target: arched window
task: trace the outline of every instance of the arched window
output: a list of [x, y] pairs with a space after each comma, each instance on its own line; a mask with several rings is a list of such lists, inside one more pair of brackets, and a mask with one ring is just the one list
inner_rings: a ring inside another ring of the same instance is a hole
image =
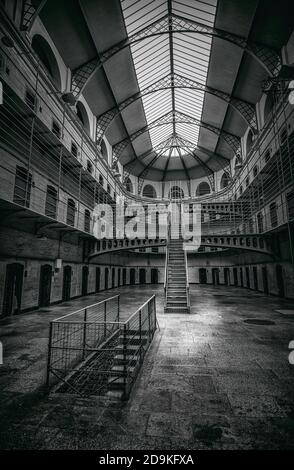
[[35, 34], [32, 40], [32, 48], [40, 60], [46, 70], [52, 79], [54, 83], [59, 90], [61, 89], [61, 78], [58, 63], [52, 50], [48, 42], [41, 35]]
[[99, 178], [99, 183], [102, 187], [104, 184], [104, 180], [102, 175], [100, 173]]
[[248, 155], [253, 146], [254, 140], [254, 136], [252, 131], [250, 130], [247, 137], [246, 146], [246, 151], [247, 155]]
[[179, 187], [177, 186], [173, 186], [169, 191], [168, 197], [170, 198], [168, 199], [180, 199], [184, 198], [184, 194], [183, 190]]
[[196, 190], [196, 196], [202, 196], [210, 193], [210, 187], [208, 183], [204, 181], [199, 184]]
[[274, 98], [273, 91], [270, 91], [267, 96], [264, 108], [264, 123], [265, 123], [270, 119], [271, 115], [274, 105]]
[[90, 123], [87, 111], [85, 107], [82, 102], [78, 101], [76, 107], [76, 113], [79, 120], [88, 134], [90, 133]]
[[101, 146], [101, 153], [103, 158], [107, 163], [108, 161], [108, 154], [106, 145], [104, 141], [102, 139]]
[[75, 203], [72, 199], [68, 199], [67, 208], [67, 216], [66, 223], [69, 225], [74, 226], [75, 222]]
[[84, 222], [84, 229], [86, 232], [90, 232], [90, 219], [91, 221], [90, 211], [87, 209], [85, 209]]
[[49, 217], [56, 218], [57, 212], [57, 190], [52, 186], [48, 185], [47, 188], [46, 196], [45, 209], [45, 215]]
[[228, 186], [230, 179], [229, 175], [225, 172], [224, 172], [221, 179], [220, 184], [220, 189], [222, 189]]
[[125, 182], [125, 186], [127, 191], [131, 193], [133, 193], [133, 186], [131, 181], [129, 177], [128, 177]]
[[144, 186], [143, 191], [143, 197], [155, 198], [157, 197], [155, 189], [152, 185], [148, 184]]

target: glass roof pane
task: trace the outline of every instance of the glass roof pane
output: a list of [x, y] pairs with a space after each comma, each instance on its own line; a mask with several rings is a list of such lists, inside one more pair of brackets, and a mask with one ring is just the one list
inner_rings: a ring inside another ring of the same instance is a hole
[[[180, 32], [172, 32], [165, 29], [162, 33], [149, 37], [130, 46], [139, 86], [141, 92], [157, 81], [173, 73], [189, 79], [204, 85], [207, 79], [207, 73], [209, 64], [212, 38], [198, 33]], [[217, 0], [171, 0], [171, 11], [166, 0], [121, 0], [123, 14], [128, 35], [130, 36], [158, 20], [164, 18], [169, 14], [182, 17], [188, 21], [201, 23], [210, 26], [214, 25], [217, 4]], [[142, 101], [148, 125], [168, 113], [176, 112], [183, 113], [200, 121], [203, 107], [204, 91], [187, 88], [179, 88], [175, 87], [157, 91], [151, 94], [142, 94]], [[200, 129], [197, 125], [181, 122], [181, 117], [176, 117], [173, 122], [155, 127], [149, 129], [149, 133], [153, 147], [173, 136], [189, 140], [196, 148]], [[173, 156], [180, 156], [176, 148], [177, 144], [168, 143], [172, 146], [172, 152], [164, 153]]]

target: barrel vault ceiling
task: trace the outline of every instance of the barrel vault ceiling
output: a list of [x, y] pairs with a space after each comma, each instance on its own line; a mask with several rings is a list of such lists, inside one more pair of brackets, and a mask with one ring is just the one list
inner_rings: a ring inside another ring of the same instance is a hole
[[[288, 41], [293, 25], [291, 10], [293, 2], [285, 0], [285, 7], [281, 9], [281, 3], [262, 0], [73, 0], [48, 0], [40, 12], [41, 19], [68, 67], [74, 72], [95, 59], [99, 58], [114, 46], [123, 44], [92, 75], [84, 88], [83, 93], [99, 123], [109, 110], [113, 110], [128, 101], [128, 106], [123, 105], [106, 129], [106, 136], [115, 149], [120, 149], [117, 155], [126, 170], [138, 176], [153, 180], [176, 180], [200, 177], [226, 166], [236, 151], [236, 143], [248, 127], [248, 123], [232, 104], [234, 100], [254, 106], [262, 95], [262, 83], [269, 75], [258, 61], [244, 49], [218, 35], [202, 34], [185, 29], [186, 20], [240, 37], [249, 43], [260, 44], [276, 52]], [[148, 37], [133, 42], [131, 38], [138, 37], [143, 29], [149, 31]], [[233, 146], [228, 137], [233, 136]]]

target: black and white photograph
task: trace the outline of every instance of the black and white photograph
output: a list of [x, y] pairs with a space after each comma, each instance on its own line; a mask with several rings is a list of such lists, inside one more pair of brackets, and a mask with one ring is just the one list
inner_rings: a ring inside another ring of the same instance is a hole
[[231, 458], [238, 464], [262, 455], [272, 461], [294, 450], [294, 0], [0, 0], [0, 463], [47, 461], [80, 465], [108, 466], [135, 469], [143, 465], [184, 465], [198, 467], [214, 457], [216, 464]]

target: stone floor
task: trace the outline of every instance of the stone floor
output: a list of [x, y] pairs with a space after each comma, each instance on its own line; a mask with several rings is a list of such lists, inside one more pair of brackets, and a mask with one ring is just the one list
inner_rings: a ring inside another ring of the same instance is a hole
[[[294, 366], [289, 364], [289, 342], [294, 339], [294, 315], [284, 315], [276, 310], [293, 310], [293, 303], [240, 288], [197, 286], [191, 288], [191, 315], [163, 314], [162, 286], [132, 286], [113, 290], [19, 316], [0, 322], [0, 338], [4, 347], [4, 365], [0, 366], [0, 449], [215, 449], [294, 449]], [[117, 293], [121, 293], [122, 314], [125, 318], [153, 293], [157, 294], [158, 321], [160, 327], [146, 356], [143, 368], [134, 387], [129, 401], [124, 404], [109, 403], [104, 406], [98, 398], [85, 399], [65, 396], [45, 396], [42, 388], [45, 376], [49, 320]], [[273, 325], [254, 325], [243, 321], [248, 319], [271, 320]]]

